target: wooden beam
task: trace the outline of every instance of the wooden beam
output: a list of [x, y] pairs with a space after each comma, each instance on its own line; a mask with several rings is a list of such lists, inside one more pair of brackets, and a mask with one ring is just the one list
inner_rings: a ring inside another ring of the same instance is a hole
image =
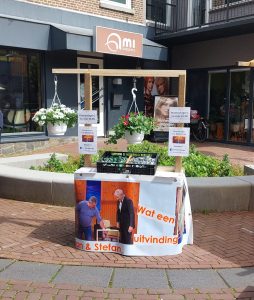
[[[180, 75], [179, 77], [178, 94], [178, 105], [179, 107], [183, 107], [185, 106], [185, 102], [186, 84], [186, 75]], [[182, 157], [178, 156], [176, 156], [175, 161], [175, 172], [181, 172], [182, 170]], [[180, 125], [179, 123], [177, 127], [184, 127], [184, 125], [182, 122]]]
[[84, 76], [84, 92], [85, 106], [85, 110], [92, 110], [92, 78], [91, 74], [87, 73], [85, 73]]
[[55, 74], [90, 74], [93, 76], [100, 76], [121, 77], [145, 77], [149, 76], [156, 77], [178, 77], [181, 75], [186, 75], [186, 71], [184, 70], [150, 70], [130, 69], [52, 69], [52, 73]]
[[254, 60], [250, 60], [250, 61], [245, 62], [247, 61], [239, 61], [235, 64], [237, 64], [237, 66], [248, 67], [254, 67]]
[[[92, 110], [92, 78], [91, 74], [87, 73], [85, 74], [84, 75], [84, 96], [85, 104], [84, 109], [87, 110]], [[85, 155], [84, 156], [84, 166], [87, 167], [91, 167], [92, 163], [92, 159], [91, 155], [87, 154]]]

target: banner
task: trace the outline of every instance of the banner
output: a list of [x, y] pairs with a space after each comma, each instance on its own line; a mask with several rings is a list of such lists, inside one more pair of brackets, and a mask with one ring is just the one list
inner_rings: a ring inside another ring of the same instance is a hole
[[75, 176], [76, 206], [76, 247], [82, 250], [98, 252], [113, 252], [125, 255], [140, 256], [150, 256], [173, 255], [181, 253], [184, 245], [193, 243], [192, 222], [192, 218], [188, 190], [186, 180], [183, 174], [177, 173], [161, 173], [161, 176], [142, 176], [134, 175], [94, 173], [88, 168], [82, 168], [81, 171], [76, 171]]

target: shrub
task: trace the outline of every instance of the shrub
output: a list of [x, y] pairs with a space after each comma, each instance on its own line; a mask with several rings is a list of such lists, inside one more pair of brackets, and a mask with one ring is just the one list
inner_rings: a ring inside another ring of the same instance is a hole
[[[183, 168], [184, 168], [186, 177], [213, 177], [236, 176], [243, 176], [243, 169], [239, 166], [235, 166], [231, 164], [229, 160], [228, 155], [226, 155], [221, 159], [205, 155], [198, 151], [194, 145], [191, 145], [190, 150], [190, 155], [183, 158]], [[42, 166], [36, 168], [31, 166], [31, 169], [35, 169], [43, 171], [59, 172], [66, 173], [74, 173], [78, 169], [83, 166], [84, 160], [84, 155], [80, 155], [79, 157], [73, 157], [69, 156], [66, 162], [60, 160], [56, 158], [56, 154], [52, 154], [50, 158], [47, 163]], [[133, 152], [144, 152], [157, 153], [159, 156], [158, 165], [165, 166], [174, 166], [175, 162], [175, 157], [168, 157], [168, 150], [166, 144], [156, 144], [145, 141], [141, 144], [131, 145], [128, 146], [128, 151]], [[92, 163], [96, 163], [101, 157], [106, 150], [100, 150], [97, 155], [92, 155]]]

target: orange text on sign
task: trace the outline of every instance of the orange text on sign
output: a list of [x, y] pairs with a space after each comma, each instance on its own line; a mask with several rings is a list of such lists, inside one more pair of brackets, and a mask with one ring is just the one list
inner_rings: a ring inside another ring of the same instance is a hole
[[166, 223], [169, 223], [174, 224], [175, 220], [175, 218], [164, 215], [160, 213], [157, 214], [155, 210], [147, 209], [146, 207], [142, 206], [138, 206], [138, 214], [140, 214], [144, 215], [148, 217], [156, 218], [157, 220], [162, 221]]

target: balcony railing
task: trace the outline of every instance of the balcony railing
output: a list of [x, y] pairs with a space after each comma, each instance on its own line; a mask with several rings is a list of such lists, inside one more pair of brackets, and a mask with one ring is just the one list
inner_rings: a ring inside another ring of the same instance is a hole
[[221, 24], [243, 19], [251, 18], [254, 17], [254, 0], [195, 0], [147, 0], [147, 19], [155, 22], [155, 32], [157, 36], [163, 33], [171, 33], [198, 28], [214, 24]]

